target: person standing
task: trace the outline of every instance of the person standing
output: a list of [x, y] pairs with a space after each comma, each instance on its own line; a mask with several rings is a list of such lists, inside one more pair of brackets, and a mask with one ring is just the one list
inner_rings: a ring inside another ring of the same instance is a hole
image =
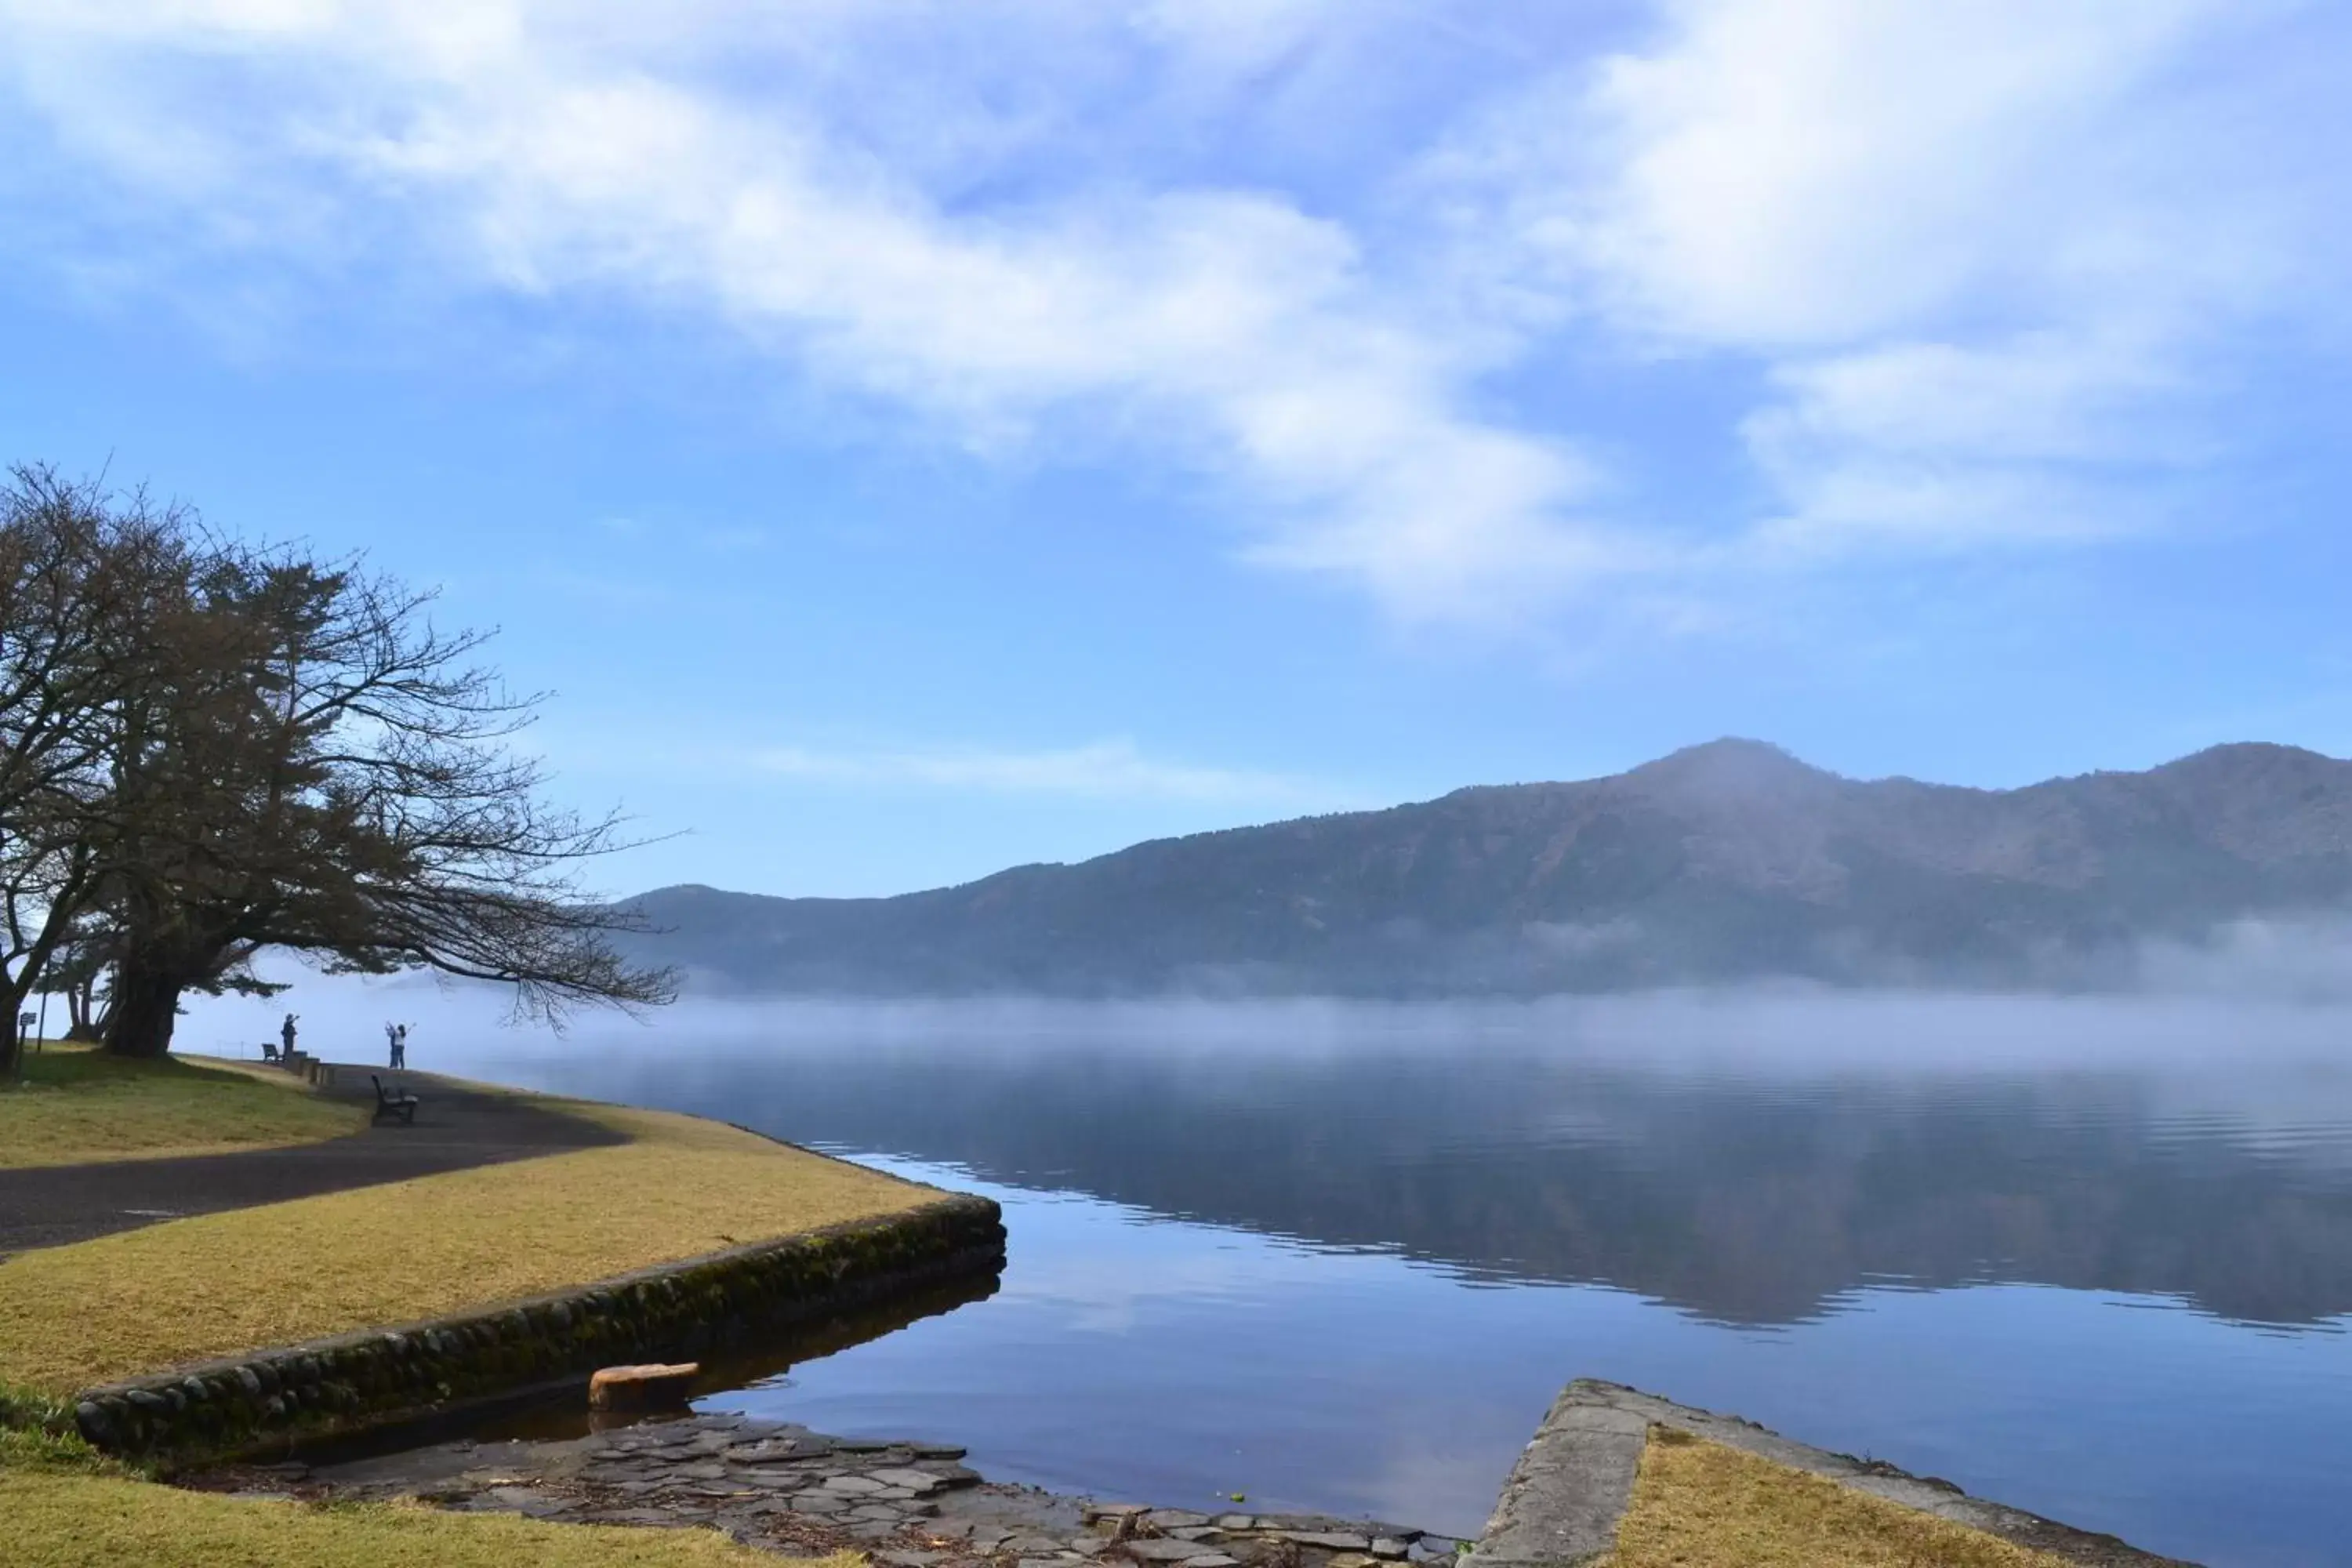
[[402, 1024], [394, 1026], [392, 1032], [392, 1067], [396, 1069], [404, 1069], [407, 1025]]
[[384, 1026], [388, 1052], [388, 1066], [393, 1068], [398, 1068], [402, 1064], [402, 1051], [398, 1026], [388, 1020]]
[[297, 1035], [297, 1015], [289, 1011], [285, 1016], [279, 1030], [284, 1058], [290, 1058], [296, 1049]]

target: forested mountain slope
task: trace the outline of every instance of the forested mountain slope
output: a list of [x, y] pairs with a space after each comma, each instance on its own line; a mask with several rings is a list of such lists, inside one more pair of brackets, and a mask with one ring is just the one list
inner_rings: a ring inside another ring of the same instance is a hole
[[1079, 864], [1018, 867], [964, 886], [876, 900], [780, 899], [678, 886], [635, 900], [663, 930], [642, 952], [687, 969], [703, 989], [929, 995], [994, 991], [1099, 995], [1189, 990], [1372, 994], [1521, 994], [1794, 976], [1841, 984], [2079, 984], [2122, 977], [2147, 940], [2195, 942], [2239, 918], [2335, 912], [2352, 905], [2352, 763], [2264, 743], [2220, 746], [2144, 773], [2101, 773], [2002, 791], [1838, 777], [1759, 742], [1723, 740], [1596, 781], [1466, 788], [1429, 802], [1145, 843]]

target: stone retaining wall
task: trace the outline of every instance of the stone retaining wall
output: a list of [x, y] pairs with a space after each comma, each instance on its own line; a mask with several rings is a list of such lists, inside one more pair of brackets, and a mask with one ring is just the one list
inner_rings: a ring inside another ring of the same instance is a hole
[[75, 1398], [76, 1420], [84, 1437], [110, 1453], [180, 1460], [228, 1458], [275, 1447], [294, 1436], [316, 1436], [411, 1420], [450, 1405], [579, 1380], [601, 1366], [660, 1356], [698, 1358], [748, 1345], [760, 1336], [876, 1302], [908, 1289], [1001, 1270], [1006, 1238], [998, 1205], [985, 1198], [954, 1194], [906, 1213], [730, 1250], [473, 1313], [247, 1353], [85, 1391]]

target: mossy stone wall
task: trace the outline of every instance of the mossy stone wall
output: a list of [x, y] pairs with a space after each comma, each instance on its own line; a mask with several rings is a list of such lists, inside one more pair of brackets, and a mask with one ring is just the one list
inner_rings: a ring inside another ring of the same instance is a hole
[[892, 1217], [857, 1222], [651, 1269], [484, 1311], [252, 1352], [88, 1390], [75, 1397], [76, 1424], [92, 1445], [119, 1455], [179, 1460], [227, 1458], [276, 1447], [294, 1436], [319, 1436], [414, 1419], [458, 1402], [478, 1401], [580, 1378], [602, 1366], [648, 1359], [704, 1357], [747, 1346], [762, 1335], [882, 1301], [908, 1290], [1001, 1270], [1006, 1238], [998, 1205], [982, 1197], [953, 1195]]

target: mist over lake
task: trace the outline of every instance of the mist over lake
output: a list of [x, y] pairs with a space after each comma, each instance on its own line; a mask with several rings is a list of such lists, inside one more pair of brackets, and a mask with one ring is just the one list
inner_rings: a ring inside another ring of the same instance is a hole
[[[1473, 1534], [1517, 1448], [1559, 1383], [1578, 1374], [1630, 1382], [2216, 1565], [2337, 1562], [2352, 1517], [2339, 1467], [2352, 1424], [2352, 1009], [2211, 997], [2113, 1001], [1724, 993], [1518, 1005], [685, 1004], [644, 1024], [587, 1018], [566, 1038], [499, 1027], [486, 996], [410, 984], [306, 984], [305, 1035], [358, 1056], [388, 1016], [411, 1020], [414, 1066], [712, 1115], [1004, 1202], [1012, 1258], [999, 1292], [723, 1399], [835, 1431], [929, 1435], [968, 1445], [991, 1474], [1097, 1494], [1334, 1510]], [[271, 1016], [257, 1004], [217, 1003], [187, 1020], [190, 1048], [230, 1047]]]

